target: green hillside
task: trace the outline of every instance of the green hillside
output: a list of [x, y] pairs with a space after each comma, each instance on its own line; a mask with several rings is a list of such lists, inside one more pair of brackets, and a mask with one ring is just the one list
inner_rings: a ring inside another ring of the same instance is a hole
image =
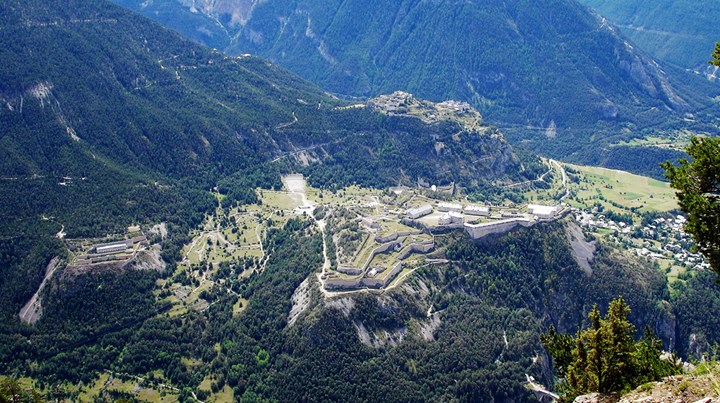
[[580, 0], [580, 2], [593, 8], [616, 25], [638, 46], [659, 59], [687, 69], [695, 69], [705, 72], [709, 67], [707, 63], [716, 42], [720, 39], [720, 27], [716, 24], [720, 14], [720, 4], [713, 2], [680, 1], [662, 0], [650, 2], [635, 0]]
[[[375, 242], [361, 217], [396, 229], [410, 226], [399, 219], [412, 192], [426, 203], [470, 197], [502, 203], [535, 180], [550, 188], [554, 171], [525, 153], [513, 151], [500, 130], [490, 126], [468, 105], [455, 102], [436, 104], [398, 93], [364, 102], [342, 101], [267, 61], [251, 56], [230, 57], [185, 39], [154, 22], [104, 0], [6, 0], [0, 3], [0, 342], [0, 375], [32, 380], [48, 401], [178, 400], [183, 401], [534, 401], [535, 395], [525, 387], [527, 374], [550, 387], [552, 365], [538, 338], [552, 323], [561, 332], [575, 332], [593, 303], [603, 307], [619, 293], [634, 307], [630, 318], [639, 329], [647, 325], [683, 356], [701, 355], [720, 340], [717, 311], [720, 295], [710, 271], [682, 271], [671, 287], [660, 265], [626, 252], [602, 238], [592, 238], [565, 218], [472, 241], [463, 231], [426, 231], [418, 239], [432, 239], [434, 251], [407, 259], [404, 277], [385, 289], [330, 292], [321, 286], [321, 273], [355, 245]], [[105, 255], [98, 249], [127, 235], [134, 248], [128, 265], [108, 263], [107, 258], [128, 253], [126, 249]], [[20, 321], [18, 313], [36, 291], [43, 304], [39, 321]], [[304, 194], [305, 180], [291, 180], [279, 174], [302, 173], [313, 188]], [[53, 276], [43, 283], [46, 267]]]
[[[324, 2], [275, 0], [256, 2], [234, 0], [197, 2], [194, 13], [184, 3], [172, 0], [146, 2], [123, 0], [119, 3], [157, 19], [192, 38], [208, 24], [221, 24], [226, 31], [224, 41], [207, 41], [234, 54], [251, 53], [266, 57], [335, 93], [358, 96], [371, 96], [396, 90], [403, 90], [431, 100], [457, 99], [471, 102], [494, 124], [502, 127], [510, 139], [545, 154], [587, 163], [591, 160], [615, 161], [606, 146], [645, 132], [661, 131], [698, 124], [681, 120], [685, 113], [705, 109], [719, 89], [701, 78], [675, 67], [660, 64], [634, 47], [613, 26], [573, 0], [456, 2], [450, 1], [337, 1]], [[201, 25], [184, 24], [186, 16], [204, 14], [206, 19]], [[650, 159], [640, 171], [657, 170], [657, 160]]]
[[[381, 187], [423, 180], [438, 184], [459, 183], [472, 188], [494, 181], [532, 176], [537, 162], [526, 157], [524, 172], [509, 146], [496, 131], [479, 132], [453, 120], [426, 123], [417, 118], [390, 116], [369, 108], [343, 108], [345, 104], [286, 71], [255, 57], [230, 57], [195, 44], [153, 22], [106, 2], [67, 2], [59, 1], [7, 1], [0, 4], [0, 127], [1, 234], [3, 287], [22, 291], [2, 293], [4, 317], [13, 316], [40, 282], [43, 267], [62, 246], [53, 236], [62, 229], [68, 237], [95, 237], [121, 233], [129, 224], [171, 223], [171, 234], [164, 253], [172, 258], [189, 232], [216, 203], [209, 191], [217, 186], [228, 198], [226, 203], [256, 203], [255, 187], [280, 187], [279, 172], [304, 171], [317, 186], [334, 187], [356, 184]], [[484, 164], [469, 165], [464, 161], [468, 153], [487, 157]], [[438, 140], [447, 145], [441, 154], [435, 150]]]

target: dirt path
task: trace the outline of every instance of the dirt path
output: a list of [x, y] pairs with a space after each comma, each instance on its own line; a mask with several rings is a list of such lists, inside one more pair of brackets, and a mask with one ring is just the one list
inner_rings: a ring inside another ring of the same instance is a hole
[[292, 115], [293, 120], [289, 122], [285, 123], [278, 124], [276, 127], [276, 129], [283, 129], [293, 125], [298, 122], [298, 118], [297, 118], [295, 113], [293, 110]]
[[264, 271], [266, 267], [269, 257], [264, 250], [263, 241], [259, 230], [262, 226], [261, 224], [257, 224], [255, 228], [255, 232], [260, 248], [262, 262], [260, 264], [259, 271]]
[[548, 170], [536, 179], [519, 182], [504, 185], [504, 187], [509, 188], [513, 188], [527, 185], [540, 181], [545, 181], [545, 177], [553, 171], [553, 169], [551, 165], [553, 161], [554, 160], [550, 160], [550, 166], [548, 166]]
[[270, 161], [270, 163], [274, 163], [283, 159], [289, 156], [297, 155], [301, 153], [323, 147], [340, 143], [345, 141], [351, 136], [345, 136], [336, 140], [324, 143], [312, 145], [305, 147], [282, 153], [281, 155]]
[[321, 292], [326, 296], [324, 297], [330, 297], [330, 292], [326, 291], [325, 284], [325, 279], [323, 278], [327, 271], [331, 267], [331, 263], [327, 253], [327, 238], [325, 234], [326, 224], [324, 220], [315, 221], [320, 229], [323, 242], [323, 253], [324, 261], [321, 272], [316, 275], [320, 283], [320, 288]]
[[65, 228], [64, 225], [61, 224], [61, 230], [54, 236], [58, 239], [63, 239], [65, 237], [66, 233], [64, 231]]
[[527, 386], [530, 390], [538, 394], [546, 396], [554, 400], [558, 400], [559, 396], [549, 391], [543, 386], [534, 382], [534, 378], [533, 378], [526, 374]]
[[320, 229], [321, 234], [323, 238], [323, 253], [324, 261], [322, 269], [322, 273], [325, 274], [326, 270], [327, 270], [331, 267], [331, 263], [327, 253], [327, 245], [325, 229], [326, 228], [326, 224], [324, 220], [315, 221]]
[[42, 314], [42, 308], [40, 295], [46, 284], [52, 277], [61, 262], [60, 258], [54, 257], [49, 263], [46, 268], [45, 275], [38, 289], [29, 301], [22, 308], [19, 313], [20, 320], [25, 323], [30, 324], [35, 324], [40, 318]]

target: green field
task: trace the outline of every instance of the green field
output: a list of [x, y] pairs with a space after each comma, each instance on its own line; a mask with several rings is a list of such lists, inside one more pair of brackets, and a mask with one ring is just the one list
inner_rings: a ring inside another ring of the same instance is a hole
[[685, 130], [665, 134], [660, 136], [648, 136], [641, 138], [637, 138], [627, 141], [623, 141], [617, 144], [617, 146], [635, 146], [654, 147], [677, 150], [683, 150], [690, 142], [691, 137], [700, 135], [701, 134]]
[[636, 207], [642, 210], [651, 211], [668, 211], [678, 208], [673, 188], [667, 183], [650, 178], [621, 171], [603, 168], [566, 164], [567, 167], [579, 172], [580, 183], [569, 183], [570, 190], [575, 193], [575, 197], [569, 199], [568, 203], [577, 207], [585, 207], [599, 201], [598, 195], [602, 195], [606, 199], [628, 208]]
[[378, 247], [378, 244], [374, 241], [374, 237], [369, 237], [364, 243], [361, 250], [355, 257], [354, 261], [352, 262], [354, 266], [358, 267], [362, 267], [370, 256], [372, 250]]
[[398, 260], [395, 255], [397, 254], [380, 253], [375, 255], [370, 263], [370, 267], [385, 268], [385, 272], [389, 271], [392, 267]]
[[405, 225], [399, 222], [395, 221], [382, 221], [380, 224], [382, 229], [380, 236], [387, 236], [397, 232], [403, 232], [416, 231], [416, 229]]
[[263, 206], [270, 209], [285, 210], [292, 210], [302, 205], [301, 197], [298, 195], [294, 195], [284, 192], [265, 190], [261, 190], [261, 197], [263, 202]]
[[97, 379], [92, 383], [80, 389], [79, 392], [78, 400], [82, 402], [91, 402], [96, 401], [102, 391], [118, 391], [133, 394], [138, 401], [147, 402], [178, 402], [178, 396], [175, 391], [168, 389], [163, 389], [150, 385], [140, 385], [140, 380], [132, 379], [125, 381], [116, 377], [110, 381], [110, 374], [106, 373], [101, 373]]

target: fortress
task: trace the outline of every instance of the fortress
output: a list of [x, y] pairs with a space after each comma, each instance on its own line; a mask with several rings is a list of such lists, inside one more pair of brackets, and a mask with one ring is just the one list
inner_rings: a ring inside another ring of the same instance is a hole
[[[425, 255], [435, 250], [434, 234], [451, 230], [464, 230], [471, 238], [476, 240], [494, 234], [502, 234], [520, 227], [528, 228], [540, 222], [553, 221], [563, 216], [570, 210], [564, 205], [546, 206], [532, 204], [527, 206], [527, 212], [521, 213], [515, 210], [505, 211], [497, 211], [492, 217], [488, 206], [467, 205], [445, 202], [439, 202], [435, 208], [427, 203], [407, 210], [399, 215], [399, 224], [388, 225], [379, 223], [374, 217], [362, 216], [358, 218], [362, 226], [370, 234], [357, 254], [365, 248], [360, 261], [348, 264], [339, 264], [336, 271], [329, 271], [321, 276], [326, 290], [382, 289], [391, 284], [407, 265], [406, 261], [414, 255]], [[379, 245], [368, 251], [374, 243]], [[389, 228], [395, 229], [382, 233]]]

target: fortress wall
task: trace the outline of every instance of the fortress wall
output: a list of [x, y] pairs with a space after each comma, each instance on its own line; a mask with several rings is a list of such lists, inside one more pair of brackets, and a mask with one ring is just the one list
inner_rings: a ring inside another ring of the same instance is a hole
[[387, 274], [383, 282], [383, 287], [387, 286], [403, 269], [404, 266], [402, 262], [398, 262], [393, 268], [390, 273]]
[[430, 241], [422, 243], [413, 243], [408, 246], [398, 257], [399, 260], [404, 260], [409, 256], [414, 253], [420, 253], [424, 254], [429, 252], [433, 250], [435, 245], [433, 241]]
[[493, 223], [469, 225], [465, 225], [465, 229], [473, 239], [478, 239], [491, 234], [495, 234], [507, 232], [519, 226], [528, 227], [532, 226], [534, 222], [522, 219], [511, 219]]
[[402, 270], [404, 266], [402, 262], [398, 262], [393, 268], [384, 278], [368, 278], [346, 279], [342, 279], [334, 278], [325, 280], [325, 288], [329, 290], [346, 290], [362, 288], [380, 289], [387, 286]]
[[382, 237], [377, 237], [376, 236], [375, 241], [379, 243], [384, 243], [394, 241], [398, 239], [400, 237], [414, 235], [421, 234], [424, 232], [420, 230], [415, 230], [413, 231], [404, 231], [396, 232], [386, 236]]
[[358, 275], [362, 273], [362, 269], [357, 267], [347, 266], [338, 266], [337, 269], [338, 272], [349, 275]]

